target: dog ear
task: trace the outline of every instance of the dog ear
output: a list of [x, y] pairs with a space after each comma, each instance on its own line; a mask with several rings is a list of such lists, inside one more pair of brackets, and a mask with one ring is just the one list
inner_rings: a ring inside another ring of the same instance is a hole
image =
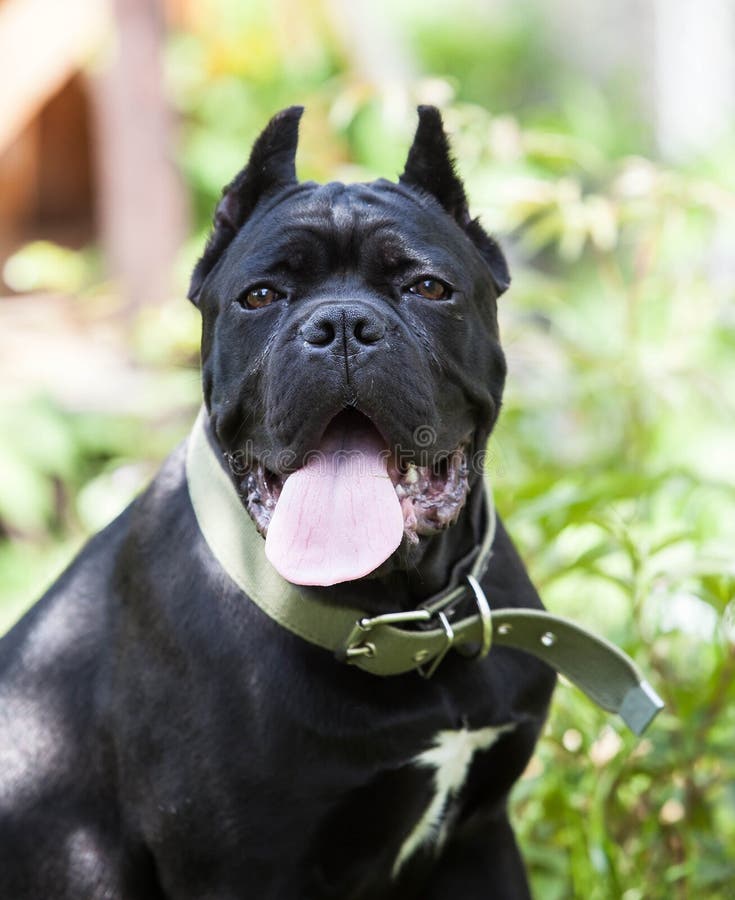
[[295, 158], [298, 140], [298, 125], [304, 108], [300, 106], [293, 106], [280, 112], [273, 117], [253, 145], [248, 163], [224, 189], [214, 215], [213, 230], [202, 256], [194, 268], [187, 297], [197, 304], [204, 280], [254, 209], [259, 199], [268, 192], [296, 183]]
[[510, 274], [502, 251], [496, 241], [484, 231], [478, 219], [471, 219], [464, 187], [456, 173], [440, 112], [436, 107], [423, 105], [418, 107], [419, 122], [412, 145], [409, 151], [403, 174], [399, 177], [399, 183], [432, 195], [466, 232], [487, 263], [498, 293], [502, 294], [510, 286]]

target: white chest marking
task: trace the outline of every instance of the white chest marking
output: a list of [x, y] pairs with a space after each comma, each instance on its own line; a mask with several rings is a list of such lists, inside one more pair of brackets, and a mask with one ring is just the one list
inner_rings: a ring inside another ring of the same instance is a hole
[[490, 747], [504, 734], [514, 729], [514, 722], [500, 726], [490, 726], [472, 731], [466, 729], [441, 731], [436, 734], [432, 746], [415, 757], [413, 762], [418, 766], [434, 769], [434, 795], [423, 815], [402, 844], [394, 864], [392, 872], [394, 879], [404, 864], [421, 845], [431, 842], [438, 850], [446, 836], [442, 828], [448, 802], [458, 794], [464, 784], [471, 763], [476, 752]]

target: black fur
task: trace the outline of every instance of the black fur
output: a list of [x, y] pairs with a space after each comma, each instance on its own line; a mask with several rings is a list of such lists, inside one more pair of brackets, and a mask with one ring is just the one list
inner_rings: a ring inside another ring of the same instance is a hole
[[433, 106], [419, 106], [419, 123], [413, 144], [410, 150], [404, 171], [400, 178], [400, 183], [425, 191], [436, 198], [450, 215], [457, 221], [480, 251], [485, 259], [493, 277], [499, 295], [510, 287], [510, 274], [504, 257], [496, 241], [485, 232], [477, 219], [471, 219], [463, 185], [457, 176], [439, 111]]
[[213, 231], [203, 255], [194, 268], [188, 294], [189, 299], [196, 303], [203, 282], [239, 229], [254, 209], [261, 197], [269, 191], [274, 191], [296, 182], [295, 157], [298, 140], [298, 126], [304, 107], [292, 106], [275, 116], [253, 146], [248, 164], [223, 190], [223, 195], [215, 211]]
[[[256, 898], [260, 900], [423, 900], [528, 897], [526, 878], [506, 812], [508, 792], [527, 764], [546, 714], [555, 677], [543, 664], [520, 652], [495, 647], [483, 662], [450, 654], [429, 682], [414, 674], [382, 679], [349, 667], [276, 625], [242, 594], [217, 564], [196, 525], [179, 447], [140, 498], [90, 543], [49, 591], [0, 643], [0, 897], [15, 900], [132, 900]], [[437, 454], [470, 434], [474, 451], [483, 448], [500, 408], [506, 368], [497, 333], [496, 297], [509, 278], [499, 247], [470, 218], [437, 110], [425, 107], [401, 182], [345, 186], [296, 183], [293, 164], [300, 107], [276, 116], [256, 143], [247, 166], [226, 189], [190, 292], [203, 315], [202, 359], [210, 441], [218, 453], [279, 460], [285, 474], [316, 446], [326, 424], [346, 404], [372, 419], [391, 444], [413, 452], [419, 425], [433, 428]], [[468, 502], [454, 527], [400, 550], [370, 578], [323, 590], [326, 598], [374, 612], [411, 607], [446, 585], [453, 569], [482, 536], [484, 511], [478, 473], [473, 474]], [[444, 810], [445, 842], [419, 848], [393, 879], [395, 857], [434, 793], [431, 771], [413, 762], [441, 731], [513, 724], [492, 748], [475, 753], [465, 784]], [[484, 587], [493, 606], [541, 606], [520, 559], [500, 522]], [[450, 299], [434, 303], [405, 290], [414, 280], [439, 276], [454, 289]], [[245, 309], [240, 301], [252, 286], [266, 283], [280, 298], [264, 309]]]

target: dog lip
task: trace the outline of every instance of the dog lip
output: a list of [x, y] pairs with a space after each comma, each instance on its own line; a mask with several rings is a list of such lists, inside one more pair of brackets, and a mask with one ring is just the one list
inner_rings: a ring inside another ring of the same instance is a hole
[[404, 513], [404, 535], [410, 543], [417, 543], [420, 536], [428, 536], [449, 527], [456, 521], [466, 501], [469, 490], [468, 441], [462, 441], [452, 452], [430, 461], [425, 465], [417, 465], [411, 462], [402, 467], [395, 461], [388, 469]]

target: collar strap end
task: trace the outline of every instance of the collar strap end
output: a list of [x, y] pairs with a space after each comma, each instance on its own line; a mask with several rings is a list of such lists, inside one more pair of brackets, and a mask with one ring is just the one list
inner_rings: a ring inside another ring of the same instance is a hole
[[621, 717], [629, 728], [637, 735], [641, 735], [655, 717], [664, 707], [664, 703], [658, 695], [646, 680], [642, 680], [639, 684], [628, 690], [618, 711]]

